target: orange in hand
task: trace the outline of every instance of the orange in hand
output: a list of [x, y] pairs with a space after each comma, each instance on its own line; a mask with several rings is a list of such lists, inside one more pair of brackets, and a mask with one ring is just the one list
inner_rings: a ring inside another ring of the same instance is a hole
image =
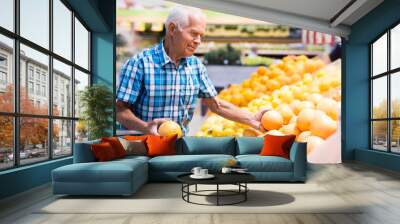
[[282, 115], [278, 112], [274, 110], [271, 110], [264, 113], [261, 119], [261, 122], [264, 129], [269, 130], [276, 130], [280, 129], [284, 122]]
[[180, 125], [173, 121], [167, 121], [163, 123], [159, 126], [158, 133], [162, 136], [169, 136], [177, 134], [178, 139], [179, 138], [183, 136], [183, 135]]

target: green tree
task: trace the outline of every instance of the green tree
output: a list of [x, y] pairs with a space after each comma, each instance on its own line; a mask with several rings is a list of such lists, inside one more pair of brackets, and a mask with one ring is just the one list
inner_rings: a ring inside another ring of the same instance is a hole
[[113, 116], [112, 108], [112, 104], [113, 100], [112, 93], [106, 86], [100, 84], [96, 84], [85, 88], [80, 94], [80, 105], [83, 110], [82, 114], [82, 118], [87, 126], [89, 134], [89, 139], [95, 139], [106, 136], [110, 136], [108, 131], [112, 125], [112, 114]]

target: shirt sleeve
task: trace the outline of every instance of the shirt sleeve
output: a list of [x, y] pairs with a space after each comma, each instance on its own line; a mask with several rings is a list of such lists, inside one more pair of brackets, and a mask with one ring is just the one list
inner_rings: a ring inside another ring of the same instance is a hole
[[200, 84], [199, 91], [199, 97], [202, 98], [211, 98], [216, 96], [217, 94], [217, 92], [211, 80], [209, 79], [207, 71], [205, 67], [201, 62], [199, 65], [200, 67], [199, 72], [200, 70], [199, 79], [199, 86]]
[[142, 87], [143, 73], [143, 62], [140, 60], [134, 58], [130, 58], [122, 67], [119, 76], [119, 83], [116, 96], [116, 99], [127, 103], [133, 105], [136, 101]]

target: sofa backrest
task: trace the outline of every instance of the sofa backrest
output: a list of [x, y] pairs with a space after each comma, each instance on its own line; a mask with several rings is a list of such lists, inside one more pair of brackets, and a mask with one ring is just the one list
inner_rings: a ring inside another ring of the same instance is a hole
[[73, 163], [77, 163], [94, 162], [96, 161], [94, 155], [91, 150], [91, 145], [100, 143], [100, 140], [92, 140], [94, 141], [89, 141], [77, 143], [75, 143], [74, 148], [73, 159]]
[[236, 140], [236, 155], [251, 154], [258, 154], [260, 153], [263, 146], [264, 138], [262, 137], [237, 137]]
[[187, 136], [182, 138], [180, 144], [177, 144], [177, 154], [187, 154], [191, 155], [200, 154], [220, 154], [235, 155], [235, 150], [236, 146], [235, 142], [235, 138], [231, 137], [212, 137], [214, 138], [204, 137]]

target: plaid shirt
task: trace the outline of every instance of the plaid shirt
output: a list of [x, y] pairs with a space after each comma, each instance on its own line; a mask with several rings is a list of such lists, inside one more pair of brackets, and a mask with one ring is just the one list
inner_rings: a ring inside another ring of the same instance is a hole
[[168, 118], [178, 123], [182, 128], [186, 135], [188, 131], [187, 125], [192, 118], [198, 97], [203, 98], [208, 98], [216, 96], [217, 92], [207, 74], [206, 68], [197, 57], [193, 56], [181, 59], [178, 67], [173, 63], [171, 59], [166, 53], [163, 46], [162, 40], [161, 43], [156, 45], [152, 49], [147, 49], [131, 58], [123, 65], [120, 73], [119, 84], [117, 92], [117, 100], [125, 102], [131, 105], [131, 109], [136, 116], [145, 121], [149, 121], [158, 118]]

